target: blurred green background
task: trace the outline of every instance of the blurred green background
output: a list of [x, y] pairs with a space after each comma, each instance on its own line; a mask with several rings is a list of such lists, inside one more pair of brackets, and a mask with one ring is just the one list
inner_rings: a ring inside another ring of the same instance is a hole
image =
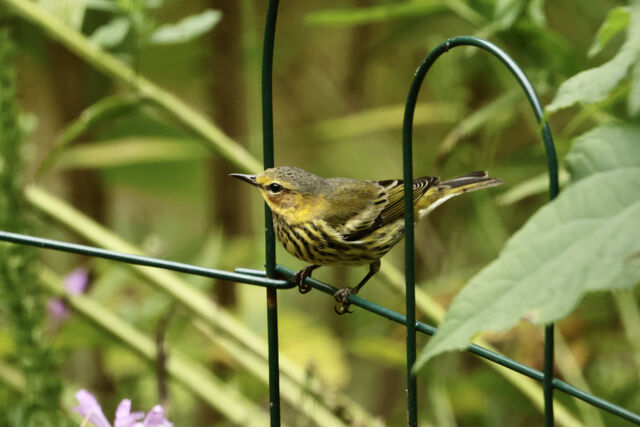
[[[21, 183], [47, 190], [149, 255], [228, 270], [238, 267], [263, 268], [263, 204], [259, 195], [227, 174], [248, 171], [220, 154], [187, 123], [167, 111], [133, 83], [105, 75], [96, 62], [81, 59], [22, 13], [13, 13], [8, 2], [0, 1], [0, 25], [11, 30], [16, 99], [24, 134]], [[501, 46], [526, 72], [545, 104], [551, 101], [558, 86], [570, 76], [612, 58], [624, 39], [618, 34], [595, 55], [587, 55], [608, 12], [627, 3], [610, 0], [515, 0], [395, 1], [356, 0], [281, 2], [277, 26], [274, 68], [275, 164], [304, 167], [321, 176], [346, 176], [364, 179], [388, 179], [401, 177], [401, 129], [404, 101], [415, 69], [426, 53], [449, 36], [479, 35]], [[414, 137], [414, 174], [450, 177], [481, 168], [506, 181], [503, 187], [459, 198], [441, 207], [416, 227], [417, 276], [420, 288], [444, 307], [473, 274], [497, 256], [504, 242], [547, 200], [544, 150], [531, 109], [512, 77], [493, 56], [463, 47], [442, 57], [425, 79], [416, 114]], [[32, 4], [53, 14], [129, 67], [203, 114], [261, 163], [260, 57], [266, 2], [176, 0], [42, 0]], [[335, 316], [333, 299], [316, 291], [303, 296], [294, 290], [279, 293], [280, 347], [311, 383], [319, 380], [335, 399], [326, 404], [337, 419], [349, 418], [349, 407], [341, 414], [341, 396], [347, 396], [386, 426], [406, 423], [404, 328], [361, 310], [347, 316]], [[128, 345], [78, 313], [57, 321], [48, 314], [37, 327], [57, 363], [46, 374], [60, 379], [62, 408], [74, 406], [73, 392], [84, 387], [97, 395], [110, 419], [119, 400], [131, 397], [135, 409], [147, 410], [157, 402], [166, 403], [175, 426], [238, 425], [176, 378], [169, 379], [167, 392], [159, 391], [157, 370]], [[42, 279], [42, 264], [53, 282], [82, 266], [93, 273], [88, 295], [153, 339], [156, 335], [241, 393], [260, 409], [267, 411], [268, 387], [238, 361], [242, 356], [206, 337], [193, 314], [127, 267], [110, 262], [42, 250], [33, 268]], [[599, 292], [586, 298], [571, 316], [559, 324], [558, 367], [561, 378], [632, 410], [640, 411], [637, 330], [623, 327], [623, 317], [637, 315], [637, 290], [621, 298]], [[525, 394], [471, 354], [441, 355], [419, 374], [420, 426], [541, 426], [542, 414]], [[182, 278], [233, 314], [241, 324], [261, 338], [266, 338], [265, 289], [193, 277]], [[573, 138], [603, 121], [623, 119], [624, 105], [613, 96], [605, 105], [567, 109], [549, 118], [561, 164]], [[538, 369], [542, 368], [542, 330], [524, 322], [508, 332], [484, 336], [504, 354]], [[82, 232], [28, 198], [25, 209], [33, 235], [101, 245], [82, 236]], [[403, 313], [403, 294], [387, 282], [393, 267], [403, 267], [400, 245], [385, 258], [389, 265], [362, 292], [363, 297]], [[0, 360], [8, 372], [23, 362], [9, 309], [0, 310]], [[0, 412], [10, 424], [39, 404], [27, 404], [9, 374], [0, 379]], [[292, 427], [322, 425], [303, 406], [315, 398], [304, 386], [296, 399], [283, 401], [283, 421]], [[624, 426], [630, 423], [587, 408], [556, 391], [557, 398], [583, 426]], [[322, 268], [313, 276], [338, 286], [356, 283], [366, 268]], [[116, 107], [88, 122], [86, 109], [112, 101]], [[278, 262], [295, 270], [303, 265], [278, 246]], [[161, 33], [161, 26], [195, 14], [196, 20]], [[346, 419], [345, 425], [371, 425]], [[46, 425], [32, 419], [23, 425]]]

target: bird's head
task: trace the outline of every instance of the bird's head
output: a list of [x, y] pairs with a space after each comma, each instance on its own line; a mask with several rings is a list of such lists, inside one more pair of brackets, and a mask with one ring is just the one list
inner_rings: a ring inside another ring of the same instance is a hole
[[262, 173], [255, 175], [234, 173], [230, 176], [240, 179], [257, 187], [268, 205], [275, 214], [286, 217], [289, 222], [301, 222], [312, 218], [322, 207], [326, 201], [326, 193], [330, 185], [322, 178], [299, 168], [285, 166], [267, 169]]

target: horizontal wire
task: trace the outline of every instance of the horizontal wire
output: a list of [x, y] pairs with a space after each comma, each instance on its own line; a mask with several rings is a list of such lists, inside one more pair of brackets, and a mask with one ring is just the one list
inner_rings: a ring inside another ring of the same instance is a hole
[[[233, 272], [202, 267], [144, 256], [121, 253], [84, 245], [70, 243], [9, 232], [0, 231], [0, 240], [14, 243], [102, 258], [138, 265], [160, 268], [190, 274], [261, 286], [279, 288], [291, 288], [295, 286], [288, 280], [269, 279], [263, 270], [243, 268], [238, 268]], [[553, 384], [557, 389], [635, 424], [640, 425], [640, 415], [577, 388], [554, 377]], [[472, 353], [538, 381], [542, 381], [545, 376], [542, 372], [475, 344], [471, 344], [466, 350]], [[406, 317], [402, 314], [369, 301], [355, 295], [350, 295], [347, 300], [352, 304], [400, 324], [406, 324]], [[310, 277], [305, 281], [314, 288], [322, 292], [332, 295], [339, 289]], [[422, 322], [416, 321], [416, 330], [429, 335], [433, 335], [437, 332], [437, 328]], [[276, 265], [276, 272], [290, 280], [296, 272], [281, 265]]]
[[260, 286], [278, 288], [290, 288], [295, 286], [288, 281], [231, 272], [223, 270], [214, 269], [139, 255], [127, 254], [94, 247], [14, 233], [0, 231], [0, 241], [4, 241], [72, 253], [108, 259], [138, 265], [158, 268], [190, 274]]

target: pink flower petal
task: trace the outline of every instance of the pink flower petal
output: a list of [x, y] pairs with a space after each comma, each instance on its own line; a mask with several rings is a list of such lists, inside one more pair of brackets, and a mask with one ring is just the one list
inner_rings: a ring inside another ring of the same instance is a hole
[[67, 309], [63, 300], [59, 298], [49, 298], [47, 302], [47, 309], [50, 316], [56, 321], [61, 321], [68, 317], [69, 313]]
[[105, 417], [97, 400], [91, 393], [84, 389], [80, 389], [75, 395], [80, 405], [72, 409], [90, 422], [96, 427], [111, 427], [111, 425]]
[[131, 407], [131, 400], [129, 399], [125, 399], [121, 401], [116, 410], [115, 416], [116, 418], [116, 426], [119, 418], [123, 418], [129, 416]]
[[161, 405], [156, 405], [149, 411], [143, 423], [143, 427], [171, 427], [174, 425], [164, 417], [164, 411]]
[[[154, 406], [145, 418], [144, 412], [140, 411], [131, 413], [131, 399], [123, 399], [116, 409], [114, 427], [173, 427], [173, 424], [164, 417], [164, 409], [159, 405]], [[79, 403], [78, 407], [72, 409], [81, 415], [96, 427], [111, 427], [111, 425], [105, 417], [99, 404], [94, 396], [86, 390], [82, 389], [76, 393], [76, 397]], [[143, 423], [138, 421], [144, 418]]]
[[76, 295], [84, 293], [86, 289], [89, 282], [89, 272], [86, 268], [80, 267], [74, 270], [66, 276], [64, 280], [65, 284], [65, 288], [68, 293], [72, 295]]
[[114, 427], [134, 427], [137, 421], [144, 417], [144, 412], [141, 411], [132, 413], [130, 412], [131, 408], [131, 399], [123, 399], [119, 405], [116, 411], [114, 425]]

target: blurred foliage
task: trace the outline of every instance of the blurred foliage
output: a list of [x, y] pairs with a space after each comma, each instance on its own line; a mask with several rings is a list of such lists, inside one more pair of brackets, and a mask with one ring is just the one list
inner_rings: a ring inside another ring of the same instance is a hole
[[[65, 211], [51, 199], [35, 199], [33, 187], [27, 195], [35, 212], [33, 234], [102, 245], [136, 242], [119, 248], [229, 270], [239, 266], [259, 268], [264, 264], [262, 202], [251, 190], [227, 177], [227, 172], [253, 169], [260, 158], [259, 64], [265, 2], [176, 0], [0, 0], [11, 13], [0, 25], [14, 29], [16, 48], [17, 102], [35, 121], [23, 151], [22, 184], [35, 183], [76, 207], [114, 235], [100, 233]], [[428, 51], [447, 37], [470, 34], [486, 37], [507, 51], [524, 69], [544, 101], [558, 110], [549, 117], [562, 167], [574, 138], [599, 125], [635, 121], [638, 109], [637, 37], [631, 36], [632, 5], [618, 0], [511, 0], [401, 1], [355, 0], [281, 3], [276, 38], [274, 80], [276, 164], [300, 166], [324, 176], [382, 179], [400, 177], [402, 107], [414, 69]], [[264, 289], [173, 275], [163, 275], [66, 254], [41, 252], [42, 262], [56, 278], [81, 265], [91, 268], [94, 279], [87, 296], [72, 300], [77, 313], [58, 324], [51, 318], [48, 336], [62, 356], [63, 408], [73, 407], [73, 392], [82, 387], [95, 392], [108, 415], [122, 398], [131, 397], [144, 411], [159, 401], [170, 405], [169, 418], [177, 425], [230, 425], [230, 415], [194, 392], [193, 385], [211, 380], [240, 394], [239, 402], [268, 411], [259, 338], [266, 337]], [[469, 195], [442, 206], [416, 228], [417, 274], [423, 292], [446, 306], [471, 276], [496, 257], [507, 239], [546, 201], [544, 149], [530, 108], [509, 73], [491, 56], [462, 48], [441, 58], [426, 78], [416, 116], [414, 166], [416, 175], [455, 176], [471, 170], [486, 169], [506, 182], [494, 191]], [[387, 426], [405, 423], [404, 328], [360, 311], [340, 318], [333, 313], [333, 300], [316, 292], [303, 296], [293, 291], [279, 293], [283, 381], [283, 421], [292, 426], [341, 425], [361, 408]], [[603, 293], [589, 294], [557, 328], [567, 344], [557, 349], [560, 374], [570, 383], [589, 385], [592, 392], [638, 413], [640, 392], [638, 350], [638, 289], [613, 298]], [[540, 426], [542, 413], [525, 393], [469, 354], [458, 354], [434, 359], [420, 372], [420, 425], [455, 426]], [[0, 415], [15, 401], [16, 368], [20, 368], [16, 329], [3, 298], [0, 307]], [[484, 339], [510, 357], [534, 367], [542, 367], [542, 331], [523, 322], [506, 332], [485, 335]], [[366, 298], [402, 312], [405, 298], [381, 276], [363, 291]], [[579, 409], [571, 398], [555, 393], [561, 403], [586, 425], [624, 426], [628, 423], [600, 411], [601, 422]], [[158, 336], [181, 360], [164, 377], [156, 370], [153, 344]], [[364, 269], [322, 268], [316, 277], [334, 284], [356, 283]], [[191, 377], [191, 386], [173, 375], [181, 366], [207, 375]], [[279, 247], [278, 262], [298, 269], [302, 265]], [[401, 265], [402, 249], [396, 248], [384, 260], [390, 265]], [[143, 338], [129, 342], [117, 333], [129, 327]], [[47, 27], [46, 11], [69, 26]], [[110, 315], [127, 325], [110, 332]], [[35, 10], [38, 19], [26, 19], [25, 4]], [[586, 90], [565, 90], [577, 80]], [[157, 385], [167, 379], [169, 391], [164, 395]], [[46, 289], [54, 294], [58, 284], [54, 279]], [[213, 119], [212, 127], [198, 111]], [[424, 320], [437, 317], [425, 310]]]
[[[21, 388], [22, 394], [21, 399], [15, 394], [0, 392], [0, 399], [4, 402], [0, 413], [0, 425], [53, 426], [60, 424], [59, 403], [61, 380], [58, 370], [58, 359], [51, 347], [52, 338], [47, 335], [45, 320], [45, 296], [35, 274], [37, 251], [31, 247], [1, 244], [0, 252], [0, 328], [5, 336], [5, 345], [0, 348], [3, 359], [18, 367], [22, 373], [22, 380], [12, 381], [14, 386]], [[15, 47], [10, 29], [4, 26], [0, 31], [0, 228], [8, 231], [26, 233], [31, 231], [31, 222], [26, 209], [20, 181], [23, 175], [22, 145], [25, 137], [17, 101], [17, 81], [14, 67]]]

